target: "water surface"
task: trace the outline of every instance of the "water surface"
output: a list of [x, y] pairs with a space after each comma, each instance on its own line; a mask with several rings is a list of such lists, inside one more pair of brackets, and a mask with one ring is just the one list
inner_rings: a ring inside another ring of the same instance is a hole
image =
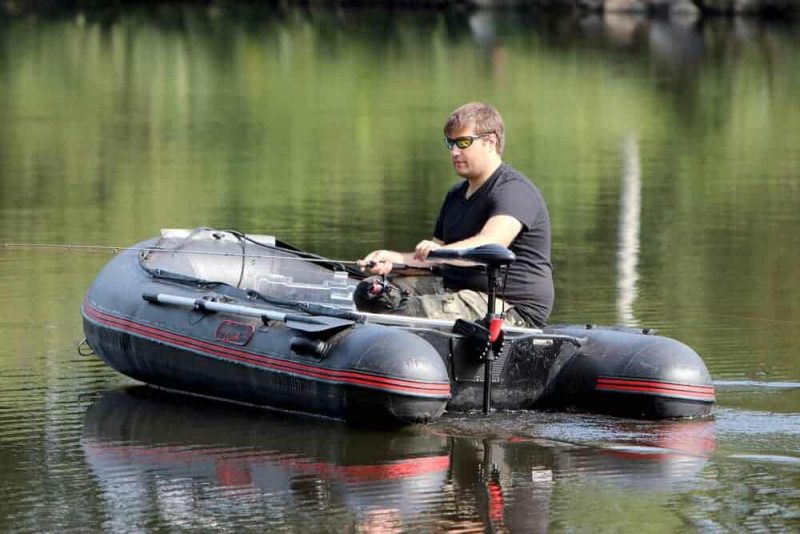
[[480, 98], [494, 103], [507, 118], [507, 161], [534, 179], [549, 203], [558, 298], [551, 321], [646, 326], [690, 344], [704, 357], [717, 385], [718, 404], [709, 420], [653, 423], [579, 414], [525, 413], [445, 417], [440, 423], [396, 432], [366, 432], [327, 422], [143, 390], [75, 348], [82, 337], [79, 308], [85, 290], [110, 254], [0, 248], [0, 450], [6, 467], [0, 477], [0, 530], [17, 532], [112, 531], [488, 530], [561, 531], [791, 530], [800, 522], [800, 150], [800, 28], [722, 20], [695, 27], [625, 18], [552, 19], [529, 14], [289, 10], [282, 13], [166, 8], [54, 19], [14, 18], [0, 21], [0, 243], [85, 243], [124, 246], [157, 234], [160, 228], [210, 226], [273, 234], [304, 248], [338, 259], [356, 259], [375, 247], [408, 248], [430, 233], [441, 196], [455, 182], [441, 140], [441, 125], [452, 107]]

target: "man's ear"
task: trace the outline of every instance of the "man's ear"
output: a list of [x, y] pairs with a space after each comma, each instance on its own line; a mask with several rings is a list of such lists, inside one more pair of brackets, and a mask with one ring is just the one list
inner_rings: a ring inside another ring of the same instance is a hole
[[492, 133], [489, 137], [490, 141], [491, 140], [494, 151], [499, 154], [498, 149], [498, 145], [499, 141], [497, 135], [498, 134]]

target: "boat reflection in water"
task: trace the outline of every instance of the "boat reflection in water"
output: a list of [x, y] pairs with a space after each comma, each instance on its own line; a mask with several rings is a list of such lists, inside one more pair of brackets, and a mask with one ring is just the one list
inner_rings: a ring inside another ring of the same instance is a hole
[[578, 447], [564, 454], [558, 455], [556, 469], [560, 472], [575, 473], [578, 477], [604, 487], [612, 487], [624, 490], [639, 490], [656, 493], [678, 493], [696, 487], [698, 478], [715, 449], [714, 420], [697, 421], [678, 421], [655, 424], [651, 428], [634, 430], [633, 437], [609, 443], [593, 443]]
[[[519, 436], [487, 439], [458, 438], [453, 440], [451, 459], [452, 486], [456, 493], [455, 502], [467, 502], [473, 495], [482, 523], [492, 531], [549, 532], [556, 524], [560, 530], [594, 531], [601, 527], [603, 514], [610, 510], [620, 513], [641, 511], [673, 499], [675, 495], [697, 488], [700, 477], [715, 448], [714, 420], [678, 421], [642, 424], [623, 420], [611, 421], [604, 419], [603, 428], [589, 428], [584, 423], [542, 424], [535, 427], [550, 436], [562, 433], [577, 437], [572, 441], [542, 437]], [[596, 441], [581, 441], [581, 435], [596, 436]], [[447, 430], [462, 433], [463, 428]]]
[[[581, 499], [598, 508], [652, 506], [652, 498], [667, 497], [697, 486], [698, 477], [714, 448], [713, 420], [649, 423], [547, 414], [531, 428], [546, 437], [515, 436], [493, 437], [520, 422], [510, 414], [491, 419], [492, 430], [483, 431], [469, 419], [445, 418], [440, 424], [389, 431], [366, 430], [323, 419], [302, 417], [167, 393], [146, 386], [106, 392], [86, 412], [82, 444], [88, 461], [100, 485], [106, 511], [106, 530], [127, 530], [136, 525], [175, 528], [257, 528], [261, 529], [390, 531], [411, 530], [477, 530], [545, 532], [555, 524], [583, 529], [587, 515], [564, 517]], [[589, 443], [582, 436], [593, 436]]]
[[[252, 408], [179, 396], [146, 387], [106, 392], [89, 408], [85, 416], [82, 445], [88, 461], [103, 490], [109, 518], [105, 527], [113, 531], [159, 522], [172, 527], [227, 525], [246, 525], [250, 522], [266, 529], [271, 525], [308, 530], [326, 529], [326, 520], [361, 525], [379, 523], [399, 526], [421, 512], [434, 500], [425, 495], [439, 495], [446, 480], [450, 461], [447, 437], [428, 432], [421, 434], [410, 431], [381, 432], [353, 429], [336, 422], [266, 412]], [[335, 519], [326, 515], [347, 514]]]

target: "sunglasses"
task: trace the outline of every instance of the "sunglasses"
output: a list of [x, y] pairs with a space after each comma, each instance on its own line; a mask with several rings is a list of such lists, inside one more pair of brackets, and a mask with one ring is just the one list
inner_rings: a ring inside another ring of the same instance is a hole
[[472, 136], [463, 136], [455, 138], [451, 138], [447, 137], [444, 138], [444, 143], [447, 149], [451, 151], [454, 146], [462, 150], [470, 147], [476, 139], [487, 137], [493, 134], [490, 133], [483, 134]]

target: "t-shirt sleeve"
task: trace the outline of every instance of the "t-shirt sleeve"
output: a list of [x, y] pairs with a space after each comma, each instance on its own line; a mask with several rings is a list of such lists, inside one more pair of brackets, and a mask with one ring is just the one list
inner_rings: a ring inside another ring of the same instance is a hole
[[541, 210], [541, 200], [532, 185], [522, 180], [515, 179], [498, 184], [492, 195], [492, 201], [489, 213], [489, 217], [500, 215], [509, 215], [516, 219], [527, 229], [534, 227]]

